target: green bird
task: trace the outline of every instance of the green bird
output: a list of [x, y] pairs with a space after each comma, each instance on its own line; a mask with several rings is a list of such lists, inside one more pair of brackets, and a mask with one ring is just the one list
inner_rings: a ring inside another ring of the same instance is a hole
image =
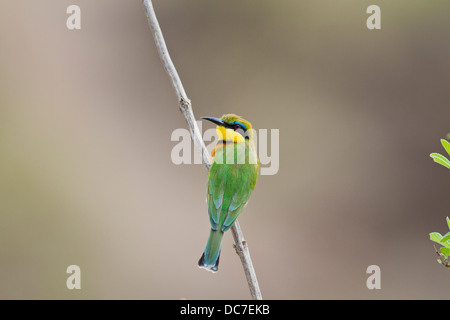
[[230, 229], [246, 204], [256, 184], [259, 167], [259, 161], [255, 150], [252, 127], [250, 122], [234, 114], [225, 114], [220, 119], [211, 117], [201, 117], [217, 124], [218, 142], [211, 154], [212, 160], [208, 176], [207, 191], [207, 200], [211, 229], [206, 247], [198, 263], [199, 267], [214, 272], [218, 270], [223, 233]]

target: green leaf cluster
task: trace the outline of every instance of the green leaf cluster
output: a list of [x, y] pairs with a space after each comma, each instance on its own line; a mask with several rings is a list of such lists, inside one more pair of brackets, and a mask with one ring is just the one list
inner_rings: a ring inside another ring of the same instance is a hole
[[[444, 156], [438, 153], [431, 153], [430, 155], [436, 163], [438, 163], [450, 169], [450, 160], [448, 159]], [[444, 139], [441, 139], [441, 143], [446, 151], [450, 156], [450, 143]]]
[[[440, 252], [441, 254], [445, 259], [444, 262], [442, 259], [438, 259], [439, 264], [440, 263], [447, 263], [447, 261], [446, 261], [450, 255], [450, 231], [443, 235], [439, 234], [441, 233], [435, 232], [430, 233], [430, 240], [431, 240], [441, 245]], [[450, 230], [450, 220], [448, 216], [446, 219], [449, 228]]]

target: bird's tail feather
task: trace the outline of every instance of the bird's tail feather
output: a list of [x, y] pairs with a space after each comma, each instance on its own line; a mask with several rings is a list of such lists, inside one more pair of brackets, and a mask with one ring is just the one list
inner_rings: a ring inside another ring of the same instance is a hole
[[211, 229], [211, 230], [205, 250], [202, 255], [198, 262], [198, 266], [205, 269], [209, 271], [216, 272], [218, 269], [220, 255], [222, 238], [223, 236], [223, 231], [219, 230], [215, 230]]

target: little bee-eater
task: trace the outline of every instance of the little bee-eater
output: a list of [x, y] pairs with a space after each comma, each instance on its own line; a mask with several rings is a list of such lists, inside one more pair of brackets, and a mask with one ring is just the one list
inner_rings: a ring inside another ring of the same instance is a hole
[[259, 166], [259, 161], [255, 149], [251, 123], [234, 114], [227, 114], [219, 118], [205, 117], [201, 118], [211, 121], [217, 125], [218, 142], [211, 154], [212, 160], [208, 176], [207, 191], [207, 199], [211, 230], [206, 247], [198, 263], [199, 267], [214, 272], [218, 270], [222, 239], [224, 232], [230, 229], [246, 204], [256, 184]]

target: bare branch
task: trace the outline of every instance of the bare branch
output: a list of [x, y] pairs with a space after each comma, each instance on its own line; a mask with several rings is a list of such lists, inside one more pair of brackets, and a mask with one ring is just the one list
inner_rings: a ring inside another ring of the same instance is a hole
[[163, 35], [153, 8], [152, 2], [143, 0], [143, 4], [146, 12], [149, 24], [151, 28], [158, 51], [165, 68], [170, 77], [173, 86], [179, 102], [179, 107], [187, 122], [193, 142], [198, 151], [202, 153], [202, 160], [207, 170], [209, 170], [210, 164], [210, 157], [204, 143], [193, 113], [190, 99], [186, 95], [184, 88], [168, 52]]
[[236, 252], [239, 256], [241, 260], [244, 270], [249, 286], [250, 291], [253, 299], [258, 300], [263, 300], [262, 296], [257, 279], [255, 271], [253, 266], [248, 247], [237, 219], [235, 222], [231, 229], [235, 245]]
[[[198, 151], [202, 153], [202, 161], [208, 171], [210, 164], [210, 157], [203, 140], [193, 113], [190, 99], [186, 95], [184, 88], [172, 61], [165, 43], [164, 38], [155, 13], [153, 7], [151, 0], [142, 0], [150, 27], [151, 27], [155, 42], [161, 59], [170, 78], [179, 102], [179, 107], [187, 122], [192, 139]], [[261, 300], [262, 297], [248, 248], [241, 229], [237, 220], [236, 220], [232, 228], [232, 232], [235, 243], [236, 251], [241, 260], [250, 290], [253, 299]]]

